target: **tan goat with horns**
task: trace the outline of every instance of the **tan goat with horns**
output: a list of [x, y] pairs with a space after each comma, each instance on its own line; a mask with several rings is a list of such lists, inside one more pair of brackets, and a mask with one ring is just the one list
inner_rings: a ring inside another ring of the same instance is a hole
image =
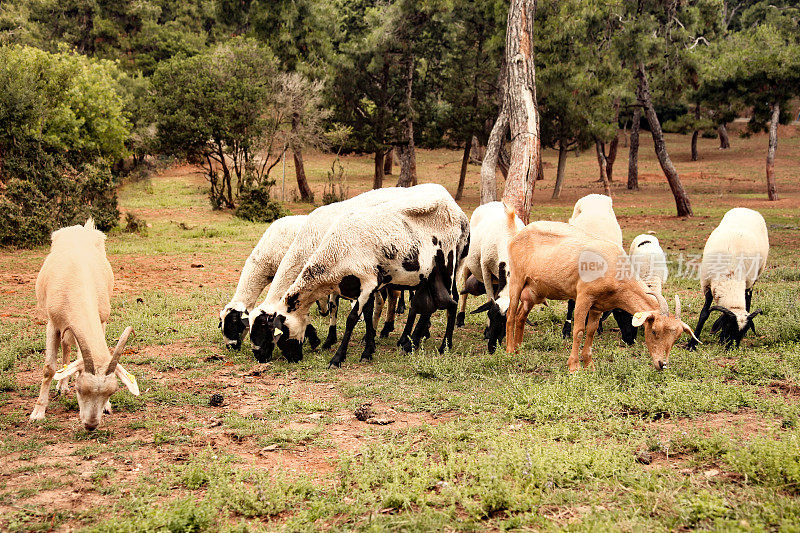
[[[79, 418], [87, 430], [94, 430], [99, 426], [103, 412], [110, 412], [109, 398], [118, 389], [117, 378], [135, 395], [140, 395], [136, 379], [118, 363], [126, 342], [133, 331], [131, 327], [126, 328], [113, 352], [109, 351], [105, 338], [105, 330], [110, 314], [110, 297], [114, 282], [113, 272], [105, 254], [105, 235], [94, 228], [94, 222], [90, 218], [84, 226], [76, 225], [53, 232], [51, 251], [45, 260], [36, 282], [36, 293], [39, 307], [47, 313], [45, 366], [43, 370], [44, 376], [39, 395], [30, 419], [43, 420], [49, 400], [49, 385], [54, 378], [59, 382], [58, 393], [67, 391], [69, 376], [77, 372], [76, 389], [79, 407]], [[62, 348], [64, 367], [56, 373], [59, 344]], [[71, 346], [78, 346], [79, 358], [69, 364]]]
[[645, 325], [645, 341], [655, 367], [660, 370], [667, 366], [670, 348], [684, 332], [694, 335], [690, 327], [680, 320], [681, 305], [676, 295], [676, 314], [670, 316], [667, 303], [658, 287], [649, 287], [629, 273], [621, 270], [625, 263], [625, 252], [614, 243], [594, 238], [579, 228], [560, 222], [534, 222], [523, 229], [509, 242], [510, 272], [510, 299], [507, 317], [507, 351], [512, 354], [521, 342], [526, 318], [533, 305], [544, 303], [546, 299], [561, 300], [575, 299], [575, 306], [572, 349], [568, 362], [570, 371], [578, 370], [581, 339], [585, 332], [586, 339], [580, 356], [587, 367], [594, 368], [591, 350], [593, 339], [603, 312], [617, 308], [622, 309], [634, 315], [633, 326]]

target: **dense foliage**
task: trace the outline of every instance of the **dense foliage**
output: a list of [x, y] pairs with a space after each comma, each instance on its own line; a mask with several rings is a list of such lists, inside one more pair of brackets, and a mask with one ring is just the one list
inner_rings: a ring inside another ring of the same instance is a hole
[[[205, 168], [213, 206], [234, 209], [247, 191], [265, 188], [271, 167], [286, 153], [294, 156], [302, 199], [314, 201], [302, 170], [302, 149], [311, 146], [375, 154], [375, 187], [383, 184], [387, 152], [396, 150], [404, 173], [413, 168], [413, 147], [464, 147], [461, 185], [470, 156], [478, 158], [496, 117], [502, 96], [507, 2], [502, 0], [277, 0], [191, 0], [183, 3], [176, 0], [6, 0], [0, 4], [0, 120], [0, 179], [2, 183], [2, 243], [41, 242], [44, 229], [75, 220], [91, 211], [105, 228], [115, 224], [113, 189], [121, 157], [131, 154], [136, 165], [148, 154], [184, 155]], [[610, 180], [620, 129], [642, 116], [638, 80], [646, 78], [654, 107], [666, 131], [693, 132], [692, 158], [696, 157], [697, 133], [725, 133], [724, 126], [738, 115], [752, 114], [752, 131], [789, 119], [793, 100], [800, 92], [798, 59], [800, 13], [792, 0], [637, 0], [537, 0], [534, 52], [543, 145], [568, 150], [595, 147]], [[51, 211], [57, 203], [57, 216], [41, 219], [34, 213]], [[351, 132], [326, 143], [331, 130]]]
[[106, 230], [117, 224], [118, 214], [112, 165], [125, 155], [131, 127], [125, 112], [126, 102], [118, 82], [122, 75], [113, 63], [71, 53], [49, 53], [32, 47], [13, 46], [0, 48], [0, 182], [0, 243], [7, 245], [34, 245], [48, 241], [50, 231], [61, 226], [84, 221], [89, 216], [93, 216], [98, 226]]

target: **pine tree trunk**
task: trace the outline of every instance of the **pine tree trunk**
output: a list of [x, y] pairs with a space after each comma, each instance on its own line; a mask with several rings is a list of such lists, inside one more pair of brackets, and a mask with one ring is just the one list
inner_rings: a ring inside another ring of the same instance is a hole
[[[695, 129], [693, 132], [691, 142], [691, 161], [698, 161], [698, 156], [697, 145], [699, 134], [699, 130]], [[698, 102], [695, 108], [695, 119], [699, 120], [700, 116], [700, 106]]]
[[406, 60], [406, 77], [405, 100], [406, 114], [403, 120], [403, 127], [405, 135], [405, 139], [403, 144], [397, 147], [400, 161], [400, 175], [397, 184], [398, 187], [408, 187], [417, 184], [415, 152], [413, 125], [413, 98], [412, 94], [414, 67], [414, 60], [412, 55], [408, 52]]
[[608, 178], [608, 174], [607, 159], [603, 149], [602, 142], [596, 139], [595, 142], [596, 152], [600, 173], [600, 180], [603, 184], [605, 194], [610, 197], [611, 193], [610, 184]]
[[533, 23], [536, 4], [535, 0], [511, 0], [508, 16], [506, 48], [506, 59], [508, 70], [507, 96], [509, 112], [509, 121], [512, 141], [511, 150], [511, 160], [503, 197], [503, 201], [514, 208], [517, 215], [527, 224], [529, 219], [536, 179], [538, 172], [541, 146], [539, 132], [539, 117], [536, 102], [535, 71], [533, 56]]
[[627, 188], [630, 190], [639, 190], [638, 179], [638, 161], [639, 139], [639, 134], [641, 118], [641, 109], [638, 105], [634, 111], [633, 119], [629, 144], [629, 162]]
[[726, 126], [723, 122], [723, 124], [719, 124], [717, 129], [720, 143], [719, 149], [730, 149], [730, 142]]
[[497, 200], [497, 194], [496, 171], [502, 143], [502, 139], [508, 127], [508, 117], [507, 106], [504, 102], [501, 108], [500, 113], [492, 129], [487, 143], [486, 150], [481, 166], [481, 204], [491, 202]]
[[375, 189], [379, 189], [383, 187], [384, 171], [384, 153], [382, 149], [377, 149], [374, 154], [374, 176], [372, 188]]
[[690, 201], [686, 193], [679, 176], [668, 154], [661, 126], [652, 102], [644, 64], [638, 63], [637, 75], [639, 79], [638, 96], [639, 103], [643, 106], [645, 115], [649, 124], [654, 143], [654, 148], [661, 167], [667, 179], [674, 197], [678, 216], [692, 216], [692, 210]]
[[607, 170], [606, 174], [609, 182], [613, 181], [613, 166], [617, 157], [619, 141], [619, 136], [618, 131], [617, 133], [610, 143], [608, 155], [606, 157], [607, 166]]
[[466, 137], [465, 146], [463, 154], [457, 190], [454, 198], [456, 201], [461, 200], [465, 184], [465, 180], [467, 172], [472, 144], [472, 135], [471, 133]]
[[558, 199], [560, 196], [563, 184], [567, 155], [567, 150], [566, 143], [562, 138], [559, 142], [559, 149], [557, 169], [556, 180], [552, 196], [552, 199]]
[[500, 110], [497, 118], [490, 132], [483, 155], [481, 163], [481, 204], [498, 200], [497, 191], [496, 173], [504, 139], [508, 128], [508, 103], [506, 98], [507, 86], [507, 69], [504, 55], [501, 60], [501, 67], [498, 76], [497, 92]]
[[390, 147], [384, 155], [383, 171], [384, 175], [391, 175], [393, 166], [393, 148]]
[[[292, 151], [294, 161], [296, 178], [301, 199], [301, 201], [313, 203], [314, 199], [313, 192], [308, 183], [305, 172], [301, 146], [294, 140], [290, 147]], [[293, 137], [296, 135], [299, 124], [300, 117], [298, 113], [294, 113], [292, 117], [292, 131]]]
[[768, 152], [766, 160], [766, 172], [767, 190], [768, 200], [773, 201], [778, 200], [774, 174], [774, 167], [775, 155], [778, 140], [777, 135], [780, 113], [780, 106], [777, 102], [772, 105], [772, 111], [769, 129], [769, 139]]

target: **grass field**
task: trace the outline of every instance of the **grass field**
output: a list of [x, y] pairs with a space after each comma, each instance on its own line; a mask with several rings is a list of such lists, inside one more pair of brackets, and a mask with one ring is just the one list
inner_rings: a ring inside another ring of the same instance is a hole
[[[115, 413], [104, 417], [101, 429], [91, 434], [80, 428], [74, 392], [52, 400], [44, 423], [28, 423], [41, 377], [45, 322], [35, 308], [34, 281], [47, 249], [0, 251], [0, 529], [12, 531], [120, 531], [497, 530], [654, 531], [704, 529], [736, 531], [800, 531], [800, 227], [800, 130], [783, 128], [777, 158], [778, 203], [764, 200], [765, 137], [732, 138], [733, 149], [718, 152], [716, 139], [700, 139], [700, 162], [688, 161], [689, 137], [668, 136], [669, 147], [693, 202], [695, 217], [675, 219], [674, 204], [653, 156], [649, 138], [643, 138], [640, 193], [626, 191], [627, 157], [623, 146], [615, 171], [614, 202], [627, 244], [636, 234], [653, 229], [672, 258], [700, 253], [707, 236], [727, 209], [740, 205], [760, 210], [768, 222], [772, 248], [767, 268], [752, 299], [764, 312], [740, 349], [725, 353], [706, 329], [698, 352], [685, 351], [685, 336], [673, 350], [669, 369], [655, 372], [641, 340], [632, 349], [623, 346], [613, 326], [595, 340], [596, 372], [565, 370], [570, 343], [559, 336], [566, 305], [559, 301], [533, 311], [519, 355], [485, 354], [481, 317], [468, 315], [467, 327], [456, 330], [454, 350], [441, 356], [435, 351], [445, 320], [435, 315], [431, 340], [408, 357], [395, 348], [396, 335], [379, 340], [374, 363], [359, 363], [357, 341], [341, 370], [325, 368], [331, 353], [306, 351], [303, 363], [255, 363], [247, 339], [241, 352], [226, 352], [218, 327], [218, 312], [233, 293], [242, 263], [265, 228], [210, 209], [203, 180], [191, 167], [174, 167], [120, 189], [120, 210], [137, 214], [151, 224], [145, 235], [115, 232], [108, 238], [108, 254], [116, 276], [109, 344], [130, 324], [136, 330], [122, 361], [139, 380], [142, 394], [138, 399], [122, 389], [111, 398]], [[577, 197], [600, 191], [593, 152], [570, 158], [563, 198], [550, 201], [556, 154], [545, 152], [545, 180], [538, 183], [532, 219], [566, 220]], [[459, 151], [418, 151], [419, 181], [438, 181], [454, 191], [459, 165]], [[698, 280], [678, 276], [675, 264], [664, 292], [670, 302], [679, 293], [692, 326], [702, 303]], [[350, 196], [370, 186], [371, 158], [349, 155], [343, 159]], [[307, 170], [319, 197], [331, 155], [307, 154]], [[464, 208], [469, 214], [478, 202], [478, 167], [470, 167]], [[386, 426], [358, 421], [353, 411], [369, 402]], [[225, 397], [222, 407], [209, 407], [209, 397], [217, 392]], [[287, 196], [291, 196], [293, 169], [287, 164]], [[308, 212], [310, 205], [291, 203], [294, 213]], [[314, 314], [318, 330], [326, 323]]]

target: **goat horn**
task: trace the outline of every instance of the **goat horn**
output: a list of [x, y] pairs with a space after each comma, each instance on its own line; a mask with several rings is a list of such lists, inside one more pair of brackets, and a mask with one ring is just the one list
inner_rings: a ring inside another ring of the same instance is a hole
[[654, 297], [658, 303], [660, 312], [665, 315], [669, 314], [669, 308], [666, 300], [661, 293], [662, 287], [661, 279], [655, 276], [651, 276], [645, 281], [640, 279], [639, 281], [643, 288], [645, 293]]
[[113, 374], [129, 337], [133, 332], [133, 328], [129, 325], [123, 332], [112, 354], [111, 360], [106, 371], [106, 375], [110, 375]]
[[681, 303], [678, 295], [676, 293], [675, 298], [675, 315], [678, 320], [680, 320], [681, 314]]
[[84, 363], [84, 371], [94, 375], [95, 370], [92, 358], [83, 339], [79, 337], [71, 327], [67, 326], [62, 331], [62, 338], [68, 332], [70, 332], [78, 345], [82, 359]]

